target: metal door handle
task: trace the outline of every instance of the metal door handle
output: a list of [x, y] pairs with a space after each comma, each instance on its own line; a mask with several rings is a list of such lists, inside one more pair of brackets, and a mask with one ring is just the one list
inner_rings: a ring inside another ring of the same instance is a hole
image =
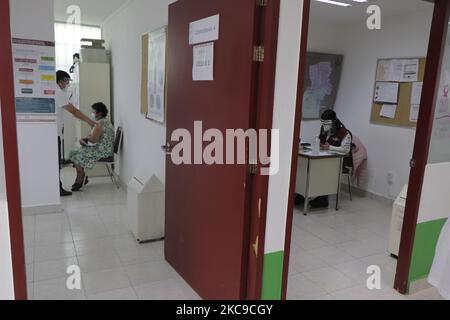
[[172, 151], [173, 148], [170, 143], [166, 143], [166, 145], [161, 146], [162, 149], [164, 153], [167, 153], [165, 154], [170, 155]]

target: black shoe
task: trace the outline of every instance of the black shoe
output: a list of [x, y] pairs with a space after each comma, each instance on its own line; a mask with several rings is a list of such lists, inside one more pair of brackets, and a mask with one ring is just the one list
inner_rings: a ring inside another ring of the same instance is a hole
[[319, 197], [311, 201], [310, 202], [310, 206], [315, 209], [329, 208], [329, 204], [328, 197], [326, 196], [323, 197]]
[[61, 189], [60, 192], [60, 196], [63, 197], [72, 196], [72, 192], [67, 191], [63, 189]]
[[87, 185], [89, 182], [87, 175], [85, 179], [84, 185]]
[[81, 183], [75, 183], [72, 187], [72, 191], [75, 192], [76, 192], [80, 191], [83, 186], [83, 184]]

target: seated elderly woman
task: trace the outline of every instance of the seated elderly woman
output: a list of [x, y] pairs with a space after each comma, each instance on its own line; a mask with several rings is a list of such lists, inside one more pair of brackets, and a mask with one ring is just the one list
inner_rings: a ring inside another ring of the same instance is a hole
[[108, 109], [103, 103], [99, 102], [94, 104], [92, 107], [93, 112], [91, 117], [96, 121], [96, 125], [93, 128], [90, 135], [84, 139], [80, 140], [81, 148], [70, 153], [70, 158], [73, 163], [77, 171], [77, 177], [75, 183], [72, 187], [72, 191], [77, 192], [83, 187], [83, 183], [87, 182], [85, 169], [92, 169], [98, 161], [105, 158], [113, 157], [114, 131], [113, 125], [107, 117], [108, 113]]

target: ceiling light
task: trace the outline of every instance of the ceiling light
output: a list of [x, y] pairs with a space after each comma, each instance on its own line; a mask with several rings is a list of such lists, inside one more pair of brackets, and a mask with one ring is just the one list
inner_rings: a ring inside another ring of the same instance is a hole
[[340, 6], [347, 7], [352, 5], [350, 4], [341, 2], [330, 0], [316, 0], [316, 1], [329, 4]]

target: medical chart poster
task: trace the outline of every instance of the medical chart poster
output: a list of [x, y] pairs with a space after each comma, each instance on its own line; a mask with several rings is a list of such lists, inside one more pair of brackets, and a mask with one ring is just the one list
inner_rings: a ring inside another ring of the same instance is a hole
[[18, 115], [55, 115], [56, 76], [55, 63], [55, 46], [53, 42], [21, 39], [14, 38], [12, 41], [14, 77], [16, 104], [16, 111]]
[[149, 34], [148, 70], [147, 88], [148, 92], [148, 107], [147, 118], [164, 124], [165, 119], [166, 71], [166, 54], [167, 32], [167, 28], [164, 27]]

